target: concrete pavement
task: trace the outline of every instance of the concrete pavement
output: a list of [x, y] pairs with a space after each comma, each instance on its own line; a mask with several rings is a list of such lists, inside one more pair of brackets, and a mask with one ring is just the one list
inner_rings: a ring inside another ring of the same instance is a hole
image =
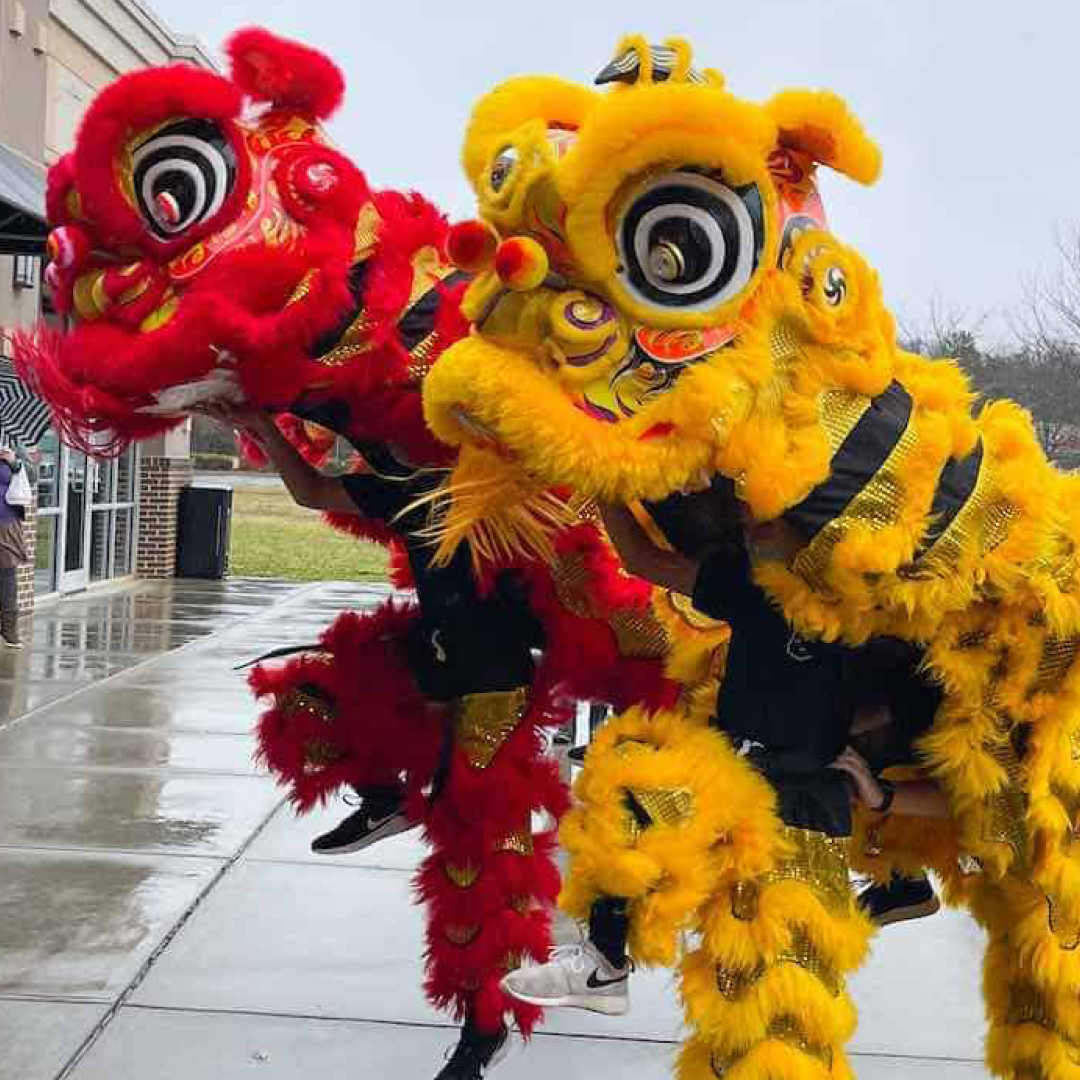
[[[421, 922], [409, 896], [410, 876], [423, 852], [414, 833], [350, 857], [318, 860], [307, 851], [309, 838], [344, 813], [342, 805], [297, 822], [271, 781], [252, 766], [250, 729], [257, 710], [235, 665], [279, 645], [309, 641], [344, 607], [368, 605], [386, 593], [377, 587], [333, 583], [303, 586], [250, 580], [149, 583], [72, 599], [38, 612], [26, 650], [0, 653], [0, 1080], [347, 1080], [371, 1074], [430, 1080], [455, 1037], [444, 1018], [429, 1008], [420, 991]], [[980, 934], [965, 916], [947, 914], [886, 930], [853, 988], [863, 1016], [853, 1061], [860, 1080], [978, 1080], [982, 1023], [978, 986]], [[573, 1011], [555, 1012], [528, 1050], [514, 1053], [495, 1075], [509, 1080], [667, 1078], [682, 1025], [669, 972], [636, 975], [632, 1015], [616, 1020]]]

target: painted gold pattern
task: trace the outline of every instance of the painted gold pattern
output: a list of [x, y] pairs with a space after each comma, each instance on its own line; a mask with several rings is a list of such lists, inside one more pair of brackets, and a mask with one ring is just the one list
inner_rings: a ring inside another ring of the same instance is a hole
[[456, 700], [453, 705], [456, 742], [474, 769], [486, 769], [519, 723], [527, 710], [529, 697], [526, 687], [513, 690], [466, 695]]
[[781, 951], [770, 961], [761, 960], [755, 968], [748, 970], [717, 966], [716, 973], [717, 988], [723, 997], [730, 1001], [736, 1001], [744, 998], [767, 972], [784, 964], [793, 964], [807, 971], [821, 982], [831, 996], [838, 997], [843, 988], [843, 980], [817, 950], [804, 927], [796, 927], [793, 931], [791, 943], [787, 949]]
[[807, 546], [795, 558], [792, 569], [808, 583], [823, 592], [827, 592], [826, 577], [834, 549], [854, 525], [867, 525], [873, 533], [894, 524], [898, 521], [905, 490], [903, 479], [919, 443], [917, 427], [913, 413], [904, 432], [878, 471], [848, 505], [844, 512], [827, 523]]

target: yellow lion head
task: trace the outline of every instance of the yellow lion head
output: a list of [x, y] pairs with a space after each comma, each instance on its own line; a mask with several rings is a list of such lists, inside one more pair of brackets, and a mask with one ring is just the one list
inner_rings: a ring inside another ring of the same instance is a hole
[[[611, 497], [655, 499], [687, 485], [699, 474], [721, 472], [763, 489], [773, 484], [752, 467], [780, 436], [762, 428], [766, 414], [774, 429], [789, 385], [808, 378], [863, 394], [880, 392], [892, 378], [892, 326], [880, 303], [876, 279], [859, 257], [829, 236], [814, 176], [821, 164], [866, 184], [877, 179], [880, 153], [842, 101], [831, 93], [791, 90], [758, 105], [732, 96], [719, 73], [694, 69], [688, 44], [673, 40], [658, 48], [637, 37], [626, 39], [598, 77], [599, 91], [545, 76], [510, 80], [480, 100], [463, 144], [463, 164], [478, 196], [481, 222], [465, 223], [452, 236], [451, 257], [477, 274], [465, 301], [474, 332], [444, 355], [428, 379], [424, 398], [429, 422], [438, 436], [469, 451], [491, 450], [538, 481]], [[780, 418], [786, 442], [805, 420], [803, 487], [825, 474], [829, 455], [827, 434], [816, 416]], [[845, 342], [845, 350], [829, 352], [829, 373], [792, 363], [789, 344], [800, 337]], [[781, 307], [799, 316], [771, 318]]]

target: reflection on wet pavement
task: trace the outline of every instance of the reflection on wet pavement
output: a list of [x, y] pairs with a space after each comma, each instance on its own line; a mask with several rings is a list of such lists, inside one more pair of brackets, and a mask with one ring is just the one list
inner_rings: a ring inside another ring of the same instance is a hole
[[[410, 880], [426, 848], [416, 832], [342, 859], [312, 857], [309, 839], [350, 811], [340, 803], [298, 820], [269, 779], [253, 768], [251, 729], [259, 711], [237, 666], [277, 647], [313, 641], [342, 608], [371, 606], [389, 594], [385, 588], [337, 583], [306, 586], [238, 579], [226, 582], [149, 582], [69, 599], [37, 613], [23, 653], [0, 656], [0, 1080], [236, 1080], [256, 1073], [265, 1080], [292, 1080], [310, 1073], [324, 1080], [350, 1080], [366, 1075], [433, 1076], [454, 1035], [421, 996], [423, 939], [420, 912], [410, 904]], [[863, 1016], [853, 1065], [861, 1080], [980, 1080], [979, 935], [963, 916], [949, 915], [886, 931], [853, 987]], [[635, 975], [634, 1011], [616, 1020], [572, 1010], [554, 1011], [526, 1054], [517, 1053], [505, 1067], [509, 1079], [667, 1080], [682, 1025], [670, 972]], [[928, 954], [948, 977], [928, 984], [922, 966]]]

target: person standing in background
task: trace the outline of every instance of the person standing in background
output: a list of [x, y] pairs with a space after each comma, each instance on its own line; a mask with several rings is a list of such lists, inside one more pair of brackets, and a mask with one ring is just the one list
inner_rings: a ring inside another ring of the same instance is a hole
[[9, 489], [15, 476], [25, 467], [13, 450], [3, 447], [0, 451], [0, 645], [11, 648], [21, 648], [18, 605], [18, 568], [28, 561], [24, 528], [25, 506], [8, 503]]

